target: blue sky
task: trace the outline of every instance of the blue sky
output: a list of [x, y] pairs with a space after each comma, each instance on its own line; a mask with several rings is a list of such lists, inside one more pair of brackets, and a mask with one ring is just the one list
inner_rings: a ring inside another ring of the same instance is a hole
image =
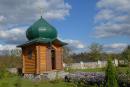
[[66, 0], [66, 2], [68, 2], [72, 7], [71, 11], [70, 9], [70, 14], [69, 16], [64, 19], [66, 20], [56, 21], [51, 23], [58, 29], [60, 37], [63, 38], [77, 40], [81, 41], [83, 44], [88, 46], [93, 43], [98, 43], [104, 45], [111, 45], [110, 47], [115, 44], [120, 45], [124, 44], [125, 45], [130, 43], [129, 38], [128, 36], [122, 35], [112, 36], [104, 38], [97, 38], [95, 34], [94, 35], [95, 31], [95, 27], [96, 25], [95, 21], [95, 17], [100, 9], [97, 8], [97, 6], [98, 0]]
[[129, 38], [130, 32], [130, 14], [129, 9], [130, 11], [130, 5], [129, 7], [130, 1], [128, 0], [54, 0], [28, 0], [30, 1], [22, 0], [18, 0], [20, 1], [14, 0], [10, 1], [6, 0], [0, 0], [0, 50], [16, 48], [14, 47], [18, 44], [24, 43], [26, 41], [25, 32], [27, 28], [37, 20], [39, 19], [41, 15], [39, 11], [39, 7], [44, 8], [44, 10], [43, 17], [58, 30], [58, 37], [64, 41], [68, 42], [71, 48], [72, 47], [75, 53], [76, 52], [87, 51], [89, 46], [93, 43], [98, 43], [102, 45], [103, 45], [105, 51], [108, 52], [121, 52], [130, 42]]
[[91, 34], [93, 30], [94, 16], [96, 12], [96, 4], [95, 0], [83, 0], [81, 1], [77, 0], [73, 1], [75, 0], [66, 0], [66, 2], [68, 2], [72, 7], [71, 11], [70, 9], [70, 14], [69, 16], [65, 18], [65, 20], [58, 21], [54, 21], [54, 23], [51, 23], [57, 28], [59, 32], [59, 35], [64, 38], [69, 38], [79, 40], [85, 43], [89, 43], [87, 42], [91, 43], [92, 40], [93, 42]]

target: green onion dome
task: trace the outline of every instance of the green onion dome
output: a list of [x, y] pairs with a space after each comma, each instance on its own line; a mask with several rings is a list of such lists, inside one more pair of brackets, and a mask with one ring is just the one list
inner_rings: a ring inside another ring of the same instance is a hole
[[26, 36], [28, 39], [29, 40], [37, 39], [38, 38], [42, 38], [46, 39], [55, 40], [57, 37], [57, 30], [52, 26], [45, 20], [41, 17], [38, 21], [36, 21], [33, 25], [28, 28], [26, 32]]

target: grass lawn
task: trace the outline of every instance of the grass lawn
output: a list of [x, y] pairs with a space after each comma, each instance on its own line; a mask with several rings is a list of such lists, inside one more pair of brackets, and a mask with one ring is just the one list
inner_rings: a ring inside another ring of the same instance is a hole
[[[49, 81], [38, 81], [40, 82], [36, 81], [35, 81], [24, 79], [20, 77], [20, 78], [17, 76], [13, 76], [9, 78], [0, 79], [0, 87], [77, 87], [72, 83], [65, 83], [65, 82], [61, 80]], [[96, 68], [94, 69], [79, 69], [73, 70], [75, 69], [72, 70], [71, 68], [70, 72], [82, 71], [83, 72], [105, 72], [105, 68]], [[126, 73], [129, 68], [127, 67], [117, 67], [117, 72], [121, 72]], [[91, 86], [94, 87], [96, 86]]]
[[127, 73], [128, 69], [129, 71], [130, 69], [129, 67], [118, 67], [117, 70], [120, 74], [120, 72], [124, 73]]
[[102, 68], [95, 68], [93, 69], [70, 69], [69, 72], [73, 72], [71, 73], [79, 71], [84, 72], [103, 72], [105, 70]]
[[1, 79], [0, 80], [0, 87], [74, 87], [72, 83], [65, 83], [65, 82], [61, 80], [55, 81], [39, 81], [39, 82], [22, 79], [17, 78], [19, 77], [11, 77], [13, 78]]
[[[71, 72], [75, 72], [79, 71], [84, 72], [105, 72], [105, 68], [94, 68], [92, 69], [71, 69], [67, 71]], [[129, 68], [127, 67], [117, 67], [117, 72], [119, 72], [126, 73]]]

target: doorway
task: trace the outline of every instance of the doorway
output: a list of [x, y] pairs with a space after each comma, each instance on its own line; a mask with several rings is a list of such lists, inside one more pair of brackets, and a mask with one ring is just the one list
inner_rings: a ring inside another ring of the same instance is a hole
[[56, 68], [56, 54], [55, 49], [52, 49], [51, 52], [51, 60], [52, 66], [52, 70], [55, 70]]

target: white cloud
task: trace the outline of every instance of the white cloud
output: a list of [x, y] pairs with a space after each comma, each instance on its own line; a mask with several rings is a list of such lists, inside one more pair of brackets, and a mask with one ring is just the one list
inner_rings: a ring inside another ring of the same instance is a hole
[[4, 47], [12, 45], [15, 46], [13, 45], [24, 43], [27, 39], [26, 40], [26, 36], [25, 29], [26, 31], [27, 27], [18, 27], [20, 26], [24, 26], [29, 24], [29, 25], [33, 23], [35, 21], [39, 19], [41, 15], [40, 13], [40, 9], [41, 7], [44, 11], [43, 16], [45, 19], [64, 19], [66, 15], [67, 17], [69, 14], [69, 10], [70, 12], [71, 7], [68, 3], [63, 0], [0, 0], [0, 44], [5, 44], [5, 46]]
[[78, 40], [67, 39], [63, 39], [59, 38], [61, 40], [69, 44], [67, 45], [74, 53], [78, 53], [87, 51], [87, 45], [84, 43]]
[[[11, 53], [11, 51], [17, 49], [18, 50], [22, 50], [19, 48], [17, 48], [15, 44], [0, 44], [0, 55], [7, 55]], [[19, 53], [18, 52], [18, 54], [19, 54]]]
[[[128, 0], [101, 0], [97, 3], [97, 7], [102, 8], [111, 8], [117, 10], [121, 10], [128, 11], [130, 8], [130, 4], [129, 6], [130, 1]], [[116, 7], [116, 8], [115, 9], [115, 7]]]
[[106, 23], [104, 24], [100, 24], [100, 26], [96, 26], [95, 29], [96, 29], [96, 33], [97, 37], [101, 38], [104, 37], [117, 36], [118, 35], [129, 36], [130, 34], [130, 24], [127, 24], [123, 23], [125, 24], [121, 23], [123, 24], [113, 23]]
[[0, 41], [5, 44], [18, 44], [22, 43], [26, 41], [26, 37], [25, 28], [21, 27], [19, 28], [13, 28], [8, 30], [4, 30], [0, 29]]
[[[8, 30], [0, 30], [0, 42], [1, 40], [2, 44], [0, 44], [0, 50], [5, 50], [12, 49], [16, 48], [16, 45], [21, 44], [27, 41], [26, 37], [26, 33], [25, 32], [27, 28], [28, 27], [20, 27], [16, 28], [12, 28]], [[69, 47], [71, 48], [73, 52], [78, 53], [82, 52], [87, 50], [87, 48], [86, 44], [85, 44], [78, 40], [66, 39], [61, 39], [62, 41], [67, 42]]]
[[111, 44], [108, 44], [103, 46], [105, 52], [112, 53], [113, 52], [114, 53], [118, 53], [123, 51], [128, 45], [129, 44], [123, 43], [115, 43]]
[[130, 5], [130, 0], [101, 0], [97, 3], [97, 7], [99, 11], [95, 17], [95, 23], [96, 37], [102, 38], [106, 37], [119, 36], [130, 36], [130, 7], [129, 3]]
[[6, 19], [4, 16], [0, 15], [0, 23], [4, 23], [4, 22]]
[[0, 20], [6, 19], [5, 22], [5, 24], [26, 24], [36, 20], [41, 17], [40, 8], [44, 9], [43, 10], [43, 12], [44, 18], [49, 19], [64, 19], [66, 15], [67, 17], [69, 14], [69, 10], [70, 12], [71, 7], [68, 3], [63, 0], [0, 0]]
[[86, 47], [83, 43], [78, 40], [75, 40], [68, 39], [64, 40], [66, 42], [70, 45], [75, 48], [82, 49]]
[[113, 18], [114, 16], [112, 11], [108, 9], [104, 9], [106, 10], [103, 10], [99, 12], [98, 13], [95, 18], [96, 22], [98, 20], [109, 20]]
[[8, 44], [4, 45], [0, 44], [0, 51], [7, 50], [9, 50], [16, 49], [16, 45]]

